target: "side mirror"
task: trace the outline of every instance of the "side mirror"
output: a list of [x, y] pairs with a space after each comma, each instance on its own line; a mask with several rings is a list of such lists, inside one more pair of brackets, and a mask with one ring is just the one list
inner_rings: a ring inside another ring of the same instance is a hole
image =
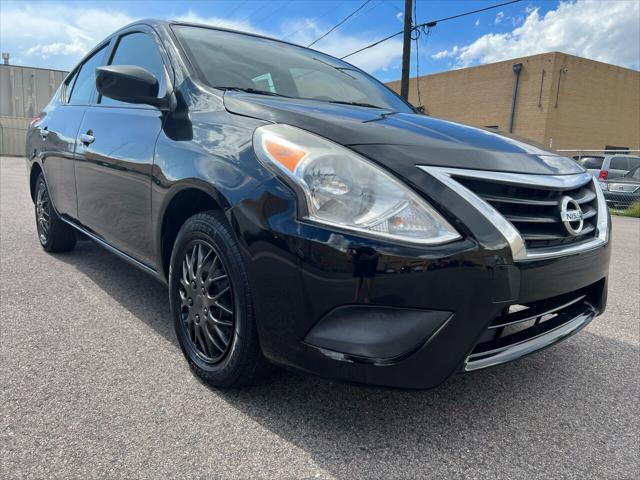
[[96, 68], [96, 88], [101, 95], [120, 101], [135, 104], [148, 104], [162, 109], [166, 102], [165, 98], [158, 98], [159, 88], [159, 83], [152, 73], [141, 67], [128, 65], [110, 65]]

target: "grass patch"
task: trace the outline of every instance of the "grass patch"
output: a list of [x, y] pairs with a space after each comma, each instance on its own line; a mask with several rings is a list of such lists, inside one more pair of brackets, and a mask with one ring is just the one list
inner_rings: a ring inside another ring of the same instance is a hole
[[625, 210], [621, 210], [611, 209], [611, 214], [623, 216], [640, 218], [640, 201], [639, 203], [635, 203]]

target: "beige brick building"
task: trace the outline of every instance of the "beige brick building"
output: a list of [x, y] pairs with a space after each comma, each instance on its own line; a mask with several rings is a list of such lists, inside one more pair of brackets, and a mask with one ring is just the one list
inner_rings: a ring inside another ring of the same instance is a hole
[[[563, 53], [553, 52], [420, 77], [421, 100], [426, 112], [432, 116], [508, 132], [513, 105], [513, 133], [555, 149], [596, 150], [614, 149], [640, 149], [640, 72]], [[418, 106], [416, 78], [410, 80], [410, 102]], [[518, 76], [513, 69], [515, 64], [521, 64], [517, 96], [513, 102], [514, 86]], [[399, 93], [400, 81], [387, 84]]]

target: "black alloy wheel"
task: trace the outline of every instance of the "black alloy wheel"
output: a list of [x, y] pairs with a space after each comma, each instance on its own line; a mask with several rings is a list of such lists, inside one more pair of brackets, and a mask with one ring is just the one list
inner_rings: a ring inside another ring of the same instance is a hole
[[44, 249], [49, 252], [65, 252], [73, 249], [76, 242], [76, 238], [74, 229], [63, 221], [58, 215], [55, 209], [43, 175], [41, 172], [36, 181], [34, 195], [34, 201], [37, 233], [39, 241]]
[[42, 244], [47, 244], [51, 227], [51, 209], [48, 191], [43, 181], [37, 190], [35, 202], [37, 227], [38, 235]]
[[216, 364], [228, 353], [234, 333], [235, 318], [233, 289], [220, 256], [212, 245], [202, 240], [195, 240], [190, 243], [183, 257], [181, 274], [179, 282], [179, 291], [181, 306], [180, 315], [185, 332], [191, 347], [201, 359], [210, 364]]
[[222, 211], [214, 210], [194, 214], [181, 226], [173, 246], [170, 262], [169, 279], [170, 302], [177, 336], [182, 350], [193, 372], [205, 382], [218, 387], [231, 387], [259, 383], [270, 375], [271, 365], [262, 354], [253, 309], [251, 291], [239, 243]]

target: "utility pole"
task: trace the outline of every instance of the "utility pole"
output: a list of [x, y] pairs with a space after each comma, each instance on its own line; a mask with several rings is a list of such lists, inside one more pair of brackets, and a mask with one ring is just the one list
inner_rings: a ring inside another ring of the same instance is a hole
[[408, 100], [409, 88], [410, 65], [411, 43], [413, 0], [405, 0], [404, 19], [403, 46], [402, 62], [401, 91], [400, 95], [406, 100]]

